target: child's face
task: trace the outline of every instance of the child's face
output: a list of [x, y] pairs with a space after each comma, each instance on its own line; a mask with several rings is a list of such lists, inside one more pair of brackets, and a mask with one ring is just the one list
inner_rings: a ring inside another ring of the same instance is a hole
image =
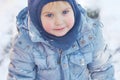
[[62, 1], [58, 1], [56, 2], [52, 2], [45, 5], [42, 9], [41, 16], [41, 20], [44, 30], [50, 34], [51, 34], [58, 37], [63, 36], [73, 27], [74, 23], [74, 14], [73, 10], [71, 6], [68, 2]]

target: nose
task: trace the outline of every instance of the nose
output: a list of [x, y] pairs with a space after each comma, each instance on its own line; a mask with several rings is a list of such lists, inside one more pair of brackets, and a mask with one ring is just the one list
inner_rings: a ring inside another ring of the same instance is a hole
[[62, 25], [64, 22], [64, 18], [61, 16], [59, 15], [55, 17], [55, 25], [58, 26]]

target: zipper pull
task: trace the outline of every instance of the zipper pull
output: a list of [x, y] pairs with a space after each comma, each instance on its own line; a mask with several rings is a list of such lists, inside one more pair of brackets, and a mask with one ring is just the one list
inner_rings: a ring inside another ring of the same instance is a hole
[[61, 61], [62, 49], [59, 49], [59, 53], [58, 51], [59, 55], [58, 64], [61, 64]]

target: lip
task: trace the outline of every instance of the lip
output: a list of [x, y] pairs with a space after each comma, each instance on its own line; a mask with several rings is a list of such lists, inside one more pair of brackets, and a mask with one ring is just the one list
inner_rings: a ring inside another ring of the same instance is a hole
[[59, 31], [65, 29], [64, 26], [63, 28], [58, 28], [53, 30], [58, 30]]

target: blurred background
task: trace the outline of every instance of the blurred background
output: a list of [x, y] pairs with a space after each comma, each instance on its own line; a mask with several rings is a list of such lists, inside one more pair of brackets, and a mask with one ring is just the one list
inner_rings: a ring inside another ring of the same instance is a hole
[[[111, 53], [113, 56], [113, 57], [112, 61], [115, 68], [115, 79], [118, 80], [120, 79], [120, 58], [119, 60], [120, 56], [120, 10], [119, 6], [120, 8], [119, 2], [120, 4], [120, 0], [77, 0], [87, 11], [89, 16], [94, 19], [99, 18], [103, 24], [104, 25], [103, 29], [103, 33], [104, 37], [110, 48]], [[11, 44], [12, 40], [17, 33], [16, 24], [16, 17], [20, 10], [27, 6], [27, 0], [0, 0], [0, 80], [6, 80], [8, 71], [8, 67], [10, 60], [9, 60]]]

